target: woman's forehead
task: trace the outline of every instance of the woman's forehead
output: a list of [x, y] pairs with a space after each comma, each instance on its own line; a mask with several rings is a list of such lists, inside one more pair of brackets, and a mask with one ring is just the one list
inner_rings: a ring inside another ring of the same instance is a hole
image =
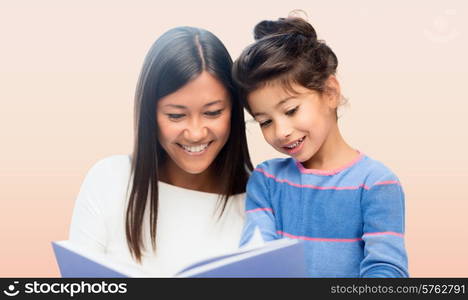
[[229, 93], [225, 86], [215, 77], [207, 72], [202, 72], [199, 76], [189, 82], [178, 90], [164, 97], [158, 101], [158, 107], [164, 107], [169, 106], [178, 108], [187, 107], [205, 107], [220, 104], [222, 105], [229, 101]]

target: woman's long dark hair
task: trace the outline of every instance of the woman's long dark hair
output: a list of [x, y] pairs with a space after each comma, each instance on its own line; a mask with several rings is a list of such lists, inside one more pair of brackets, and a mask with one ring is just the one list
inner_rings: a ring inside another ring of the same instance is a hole
[[233, 195], [245, 192], [245, 188], [250, 172], [253, 168], [248, 151], [245, 131], [244, 112], [233, 84], [231, 74], [232, 60], [228, 52], [220, 40], [214, 35], [206, 30], [190, 27], [177, 27], [166, 32], [152, 45], [145, 59], [136, 89], [135, 102], [135, 138], [131, 166], [131, 189], [126, 212], [126, 233], [127, 243], [131, 253], [139, 263], [142, 259], [142, 252], [145, 247], [143, 240], [143, 229], [145, 210], [148, 204], [152, 248], [156, 251], [156, 241], [158, 206], [158, 190], [159, 170], [167, 154], [158, 142], [158, 132], [156, 116], [157, 101], [162, 98], [178, 90], [205, 71], [216, 77], [229, 92], [232, 107], [231, 112], [230, 136], [214, 161], [215, 174], [219, 174], [219, 185], [221, 189], [220, 198], [223, 213], [229, 197]]

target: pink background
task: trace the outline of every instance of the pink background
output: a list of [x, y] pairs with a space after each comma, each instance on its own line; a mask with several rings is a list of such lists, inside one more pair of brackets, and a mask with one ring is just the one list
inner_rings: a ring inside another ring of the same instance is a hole
[[[39, 277], [60, 276], [49, 241], [66, 239], [75, 198], [86, 172], [96, 161], [109, 155], [130, 153], [133, 139], [133, 96], [137, 78], [146, 51], [158, 36], [171, 27], [185, 25], [204, 27], [221, 37], [234, 58], [252, 39], [252, 28], [260, 20], [280, 17], [297, 8], [305, 10], [321, 38], [327, 41], [339, 58], [339, 79], [350, 104], [343, 109], [340, 124], [344, 136], [352, 146], [388, 165], [401, 178], [406, 194], [406, 245], [408, 249], [411, 275], [415, 277], [468, 277], [468, 199], [466, 189], [468, 178], [468, 120], [468, 58], [468, 6], [465, 1], [314, 1], [249, 1], [249, 5], [219, 1], [167, 1], [163, 6], [156, 1], [0, 1], [0, 240], [0, 277]], [[254, 163], [278, 156], [264, 141], [256, 124], [248, 124], [249, 143]]]

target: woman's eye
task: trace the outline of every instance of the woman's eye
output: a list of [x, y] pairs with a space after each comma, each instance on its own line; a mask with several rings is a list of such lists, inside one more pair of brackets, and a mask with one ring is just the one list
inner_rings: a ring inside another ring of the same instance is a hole
[[175, 120], [183, 118], [185, 115], [186, 114], [167, 114], [167, 116], [171, 119], [175, 119]]
[[218, 109], [220, 110], [213, 111], [209, 111], [205, 112], [205, 115], [210, 116], [217, 116], [221, 114], [223, 110], [224, 109]]
[[267, 120], [265, 121], [261, 121], [259, 122], [260, 126], [261, 127], [265, 127], [271, 124], [271, 120]]
[[290, 110], [289, 110], [285, 113], [287, 116], [291, 116], [295, 114], [297, 111], [299, 107], [300, 106], [298, 106], [294, 108]]

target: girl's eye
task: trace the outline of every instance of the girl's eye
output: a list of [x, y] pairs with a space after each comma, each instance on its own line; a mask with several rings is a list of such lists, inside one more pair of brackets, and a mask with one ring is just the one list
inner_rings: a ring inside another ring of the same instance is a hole
[[300, 106], [298, 106], [294, 108], [290, 110], [289, 110], [285, 113], [287, 116], [291, 116], [295, 114], [297, 111], [299, 107]]
[[209, 111], [205, 112], [205, 115], [213, 117], [213, 116], [217, 116], [221, 114], [223, 110], [224, 109], [218, 109], [220, 110], [213, 111]]
[[262, 127], [266, 127], [271, 124], [271, 120], [265, 120], [267, 121], [263, 121], [259, 122], [261, 128]]
[[167, 116], [171, 119], [177, 120], [182, 118], [186, 115], [184, 114], [167, 114]]

